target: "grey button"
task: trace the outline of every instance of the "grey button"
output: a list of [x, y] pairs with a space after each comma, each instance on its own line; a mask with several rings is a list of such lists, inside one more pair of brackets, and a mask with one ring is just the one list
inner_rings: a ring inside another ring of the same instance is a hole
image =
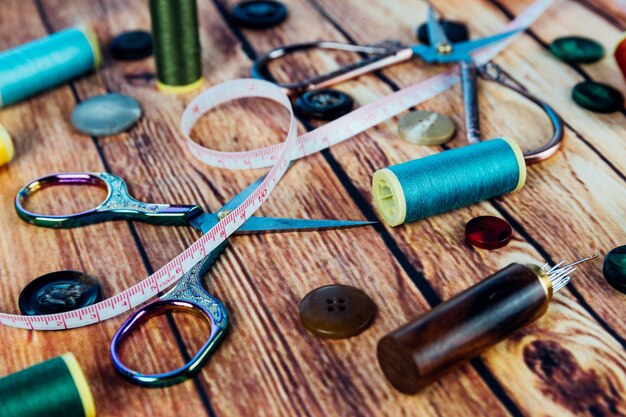
[[126, 95], [113, 93], [92, 97], [79, 104], [74, 108], [71, 118], [72, 123], [77, 130], [91, 136], [102, 136], [113, 135], [127, 130], [137, 122], [141, 116], [142, 112], [141, 107], [138, 101], [131, 97]]

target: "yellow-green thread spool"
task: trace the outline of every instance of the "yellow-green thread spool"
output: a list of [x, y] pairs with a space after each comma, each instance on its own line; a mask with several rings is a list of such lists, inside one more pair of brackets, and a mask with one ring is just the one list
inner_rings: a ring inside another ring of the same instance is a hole
[[4, 127], [4, 126], [0, 125], [0, 166], [1, 166], [7, 163], [13, 158], [14, 154], [14, 146], [10, 135]]
[[157, 87], [160, 91], [177, 94], [184, 94], [200, 88], [203, 83], [201, 60], [201, 48], [199, 39], [196, 0], [149, 0], [154, 46], [154, 51], [157, 73]]
[[54, 416], [71, 417], [95, 417], [95, 407], [92, 395], [86, 379], [73, 353], [68, 353], [38, 364], [0, 379], [0, 417], [50, 417]]
[[379, 214], [388, 225], [395, 226], [445, 212], [522, 188], [526, 178], [526, 167], [521, 149], [512, 139], [500, 138], [456, 149], [375, 171], [372, 181], [372, 191], [374, 204]]

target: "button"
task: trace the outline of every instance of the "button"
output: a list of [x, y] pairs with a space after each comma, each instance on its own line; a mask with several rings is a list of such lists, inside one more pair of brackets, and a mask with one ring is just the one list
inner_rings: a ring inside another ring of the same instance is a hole
[[233, 9], [231, 15], [234, 22], [239, 26], [256, 29], [268, 28], [280, 24], [286, 19], [288, 12], [286, 6], [278, 1], [264, 0], [256, 0], [254, 1], [247, 1], [237, 4]]
[[305, 296], [300, 304], [300, 319], [305, 328], [314, 334], [323, 338], [338, 339], [347, 338], [358, 335], [368, 327], [374, 319], [376, 312], [376, 306], [367, 294], [356, 288], [344, 285], [329, 285], [315, 289]]
[[1, 166], [7, 163], [13, 158], [14, 154], [14, 148], [12, 140], [10, 135], [4, 127], [0, 124], [0, 166]]
[[425, 111], [412, 111], [400, 117], [398, 124], [399, 135], [405, 140], [412, 143], [422, 145], [440, 145], [449, 141], [455, 132], [455, 126], [452, 120], [446, 116], [435, 112]]
[[[469, 40], [469, 33], [466, 25], [460, 22], [441, 19], [439, 21], [448, 39], [452, 44], [462, 42]], [[423, 23], [418, 28], [417, 33], [417, 37], [420, 43], [430, 45], [429, 35], [428, 34], [427, 23]]]
[[603, 274], [608, 283], [617, 290], [625, 294], [626, 294], [626, 245], [615, 248], [608, 253], [605, 258], [603, 268]]
[[626, 80], [626, 31], [620, 39], [617, 44], [614, 50], [614, 57], [617, 64]]
[[465, 231], [465, 235], [468, 242], [473, 246], [485, 249], [497, 249], [506, 246], [510, 241], [512, 234], [512, 228], [508, 222], [500, 218], [492, 216], [480, 216], [472, 219], [466, 224]]
[[123, 33], [115, 37], [110, 44], [110, 50], [111, 54], [115, 59], [122, 60], [138, 60], [151, 56], [153, 50], [152, 41], [152, 37], [149, 32], [137, 30]]
[[603, 46], [597, 42], [588, 38], [576, 36], [568, 36], [555, 39], [550, 46], [550, 50], [553, 55], [562, 60], [569, 63], [591, 63], [599, 61], [604, 57], [605, 51]]
[[80, 103], [74, 108], [71, 118], [72, 123], [76, 129], [85, 134], [92, 136], [103, 136], [116, 134], [125, 131], [135, 124], [141, 116], [142, 112], [139, 102], [132, 97], [120, 94], [112, 93], [92, 97]]
[[333, 120], [351, 111], [354, 105], [353, 99], [347, 94], [338, 90], [328, 89], [321, 89], [304, 93], [298, 97], [295, 103], [295, 108], [302, 116], [325, 120]]
[[65, 312], [89, 306], [101, 300], [100, 284], [94, 278], [84, 273], [75, 271], [57, 271], [42, 276], [32, 281], [24, 288], [19, 297], [19, 307], [23, 315], [31, 315], [54, 314]]
[[579, 105], [584, 108], [595, 112], [604, 113], [610, 113], [622, 110], [624, 106], [624, 100], [622, 94], [614, 88], [606, 84], [590, 81], [585, 81], [576, 85], [573, 90], [572, 95], [573, 100]]

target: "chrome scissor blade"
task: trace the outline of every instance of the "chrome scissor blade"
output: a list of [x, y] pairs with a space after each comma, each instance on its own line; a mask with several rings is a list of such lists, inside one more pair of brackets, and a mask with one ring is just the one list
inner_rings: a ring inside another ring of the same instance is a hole
[[363, 226], [372, 224], [376, 222], [364, 221], [340, 220], [318, 219], [273, 218], [271, 217], [250, 217], [235, 233], [251, 233], [274, 232], [301, 231], [321, 230]]
[[429, 4], [428, 10], [427, 25], [427, 29], [430, 43], [431, 47], [436, 49], [439, 45], [450, 44], [450, 42], [445, 33], [444, 29], [440, 23], [437, 15], [433, 8]]

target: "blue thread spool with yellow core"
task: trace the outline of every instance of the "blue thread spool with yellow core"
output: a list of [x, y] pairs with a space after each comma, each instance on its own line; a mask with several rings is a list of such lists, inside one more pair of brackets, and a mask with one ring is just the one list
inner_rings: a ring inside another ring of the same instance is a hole
[[30, 42], [0, 53], [0, 107], [15, 103], [32, 95], [60, 84], [94, 69], [100, 64], [100, 50], [96, 39], [92, 32], [84, 28], [69, 28], [40, 39]]
[[13, 143], [11, 137], [5, 128], [0, 124], [0, 166], [1, 166], [7, 163], [13, 158], [14, 154], [14, 148]]
[[84, 374], [73, 353], [68, 353], [38, 364], [0, 379], [0, 417], [50, 417], [54, 416], [71, 417], [95, 417], [95, 409], [93, 397]]
[[494, 139], [488, 141], [448, 151], [379, 170], [374, 173], [372, 181], [372, 190], [375, 207], [382, 218], [388, 225], [393, 226], [415, 221], [523, 188], [526, 177], [526, 167], [521, 149], [512, 139]]

